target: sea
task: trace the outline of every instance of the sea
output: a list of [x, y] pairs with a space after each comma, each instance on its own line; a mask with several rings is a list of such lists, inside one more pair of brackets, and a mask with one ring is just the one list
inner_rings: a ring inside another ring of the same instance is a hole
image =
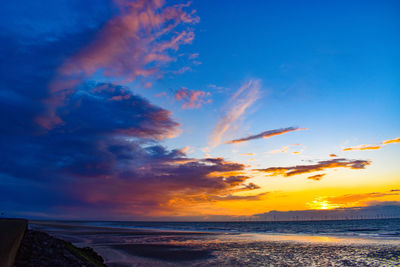
[[375, 219], [353, 220], [298, 221], [251, 221], [229, 222], [161, 222], [137, 221], [61, 221], [64, 223], [86, 226], [93, 226], [126, 229], [186, 231], [193, 231], [223, 233], [249, 233], [272, 234], [326, 235], [333, 236], [365, 237], [400, 238], [400, 218], [392, 219]]

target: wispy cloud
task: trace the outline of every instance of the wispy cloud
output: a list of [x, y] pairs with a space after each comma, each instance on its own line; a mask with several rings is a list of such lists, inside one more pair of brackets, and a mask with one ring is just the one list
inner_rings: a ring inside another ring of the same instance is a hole
[[375, 144], [369, 145], [371, 144], [365, 144], [351, 147], [343, 148], [343, 151], [363, 150], [375, 150], [380, 149], [384, 146], [389, 144], [400, 143], [400, 138], [393, 138], [395, 139], [386, 140], [382, 142], [379, 144]]
[[237, 139], [225, 142], [225, 143], [230, 144], [234, 144], [252, 140], [256, 139], [265, 138], [269, 138], [273, 136], [282, 135], [282, 134], [294, 131], [301, 130], [305, 130], [305, 128], [293, 127], [286, 127], [288, 128], [283, 128], [271, 130], [268, 130], [256, 135], [252, 135], [247, 137]]
[[259, 80], [250, 80], [250, 81], [241, 86], [232, 96], [229, 100], [226, 109], [224, 116], [219, 120], [216, 127], [211, 134], [209, 138], [209, 146], [214, 147], [220, 144], [222, 138], [226, 132], [232, 128], [232, 126], [258, 98], [261, 85]]
[[183, 101], [184, 103], [181, 107], [184, 109], [188, 109], [199, 108], [204, 104], [210, 103], [212, 99], [205, 99], [211, 95], [209, 92], [192, 90], [183, 87], [176, 91], [174, 95], [175, 99], [179, 101]]
[[[291, 147], [298, 146], [302, 145], [300, 144], [289, 144], [291, 145], [287, 145], [282, 147], [278, 149], [275, 149], [267, 152], [265, 153], [272, 154], [283, 153], [287, 153]], [[292, 154], [299, 154], [302, 152], [300, 151], [296, 151], [292, 152]]]
[[272, 167], [264, 169], [255, 169], [258, 171], [267, 173], [271, 176], [279, 176], [290, 177], [290, 176], [320, 171], [327, 169], [334, 168], [341, 168], [360, 169], [364, 169], [366, 166], [371, 164], [371, 162], [366, 160], [350, 160], [342, 158], [337, 158], [339, 159], [335, 159], [324, 161], [320, 161], [316, 164], [306, 165], [299, 165], [287, 167]]

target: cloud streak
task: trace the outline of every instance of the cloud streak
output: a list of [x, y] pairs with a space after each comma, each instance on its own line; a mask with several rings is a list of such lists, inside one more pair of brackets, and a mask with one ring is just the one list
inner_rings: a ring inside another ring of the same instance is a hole
[[371, 162], [366, 160], [350, 160], [342, 158], [337, 158], [339, 159], [335, 159], [323, 161], [319, 161], [318, 163], [309, 165], [299, 165], [288, 167], [272, 167], [264, 169], [255, 169], [258, 171], [266, 173], [272, 176], [282, 176], [286, 177], [319, 171], [321, 171], [332, 168], [340, 168], [359, 169], [363, 169], [367, 166], [371, 164]]
[[381, 148], [383, 146], [379, 145], [368, 145], [366, 144], [364, 145], [357, 146], [345, 148], [344, 147], [343, 151], [362, 150], [376, 150]]
[[250, 80], [239, 88], [231, 97], [228, 102], [225, 114], [218, 122], [215, 128], [211, 134], [209, 138], [209, 146], [215, 147], [221, 143], [221, 140], [226, 132], [231, 129], [233, 124], [241, 117], [242, 117], [246, 110], [258, 99], [260, 87], [261, 85], [259, 80]]
[[343, 149], [343, 151], [347, 151], [362, 150], [374, 150], [381, 149], [382, 147], [387, 145], [390, 144], [400, 143], [400, 138], [395, 138], [393, 139], [385, 140], [379, 144], [369, 145], [370, 144], [365, 144], [357, 146], [349, 147]]
[[285, 128], [281, 128], [279, 129], [269, 130], [265, 131], [256, 135], [254, 135], [229, 141], [225, 142], [227, 144], [235, 144], [252, 140], [256, 139], [265, 138], [269, 138], [275, 136], [284, 134], [289, 132], [301, 130], [305, 130], [305, 128], [293, 127], [289, 127]]
[[400, 194], [400, 193], [390, 191], [388, 192], [375, 192], [359, 194], [349, 194], [327, 198], [327, 200], [331, 202], [342, 206], [357, 205], [362, 204], [362, 202], [370, 199], [374, 199], [389, 196], [395, 196]]

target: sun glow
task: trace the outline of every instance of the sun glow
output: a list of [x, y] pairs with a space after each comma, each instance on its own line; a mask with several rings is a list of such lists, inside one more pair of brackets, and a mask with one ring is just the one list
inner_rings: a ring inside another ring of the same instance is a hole
[[328, 200], [324, 199], [324, 197], [319, 197], [314, 200], [310, 202], [307, 202], [306, 204], [310, 209], [325, 210], [334, 209], [340, 207], [340, 206], [329, 202]]

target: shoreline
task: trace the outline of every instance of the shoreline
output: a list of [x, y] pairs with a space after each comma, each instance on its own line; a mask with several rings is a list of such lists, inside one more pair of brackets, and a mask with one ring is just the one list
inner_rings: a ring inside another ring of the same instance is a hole
[[[306, 266], [314, 263], [325, 264], [331, 262], [341, 265], [348, 265], [341, 261], [344, 258], [359, 265], [367, 264], [371, 266], [388, 265], [400, 262], [400, 239], [390, 240], [363, 238], [338, 237], [315, 235], [272, 234], [232, 233], [215, 233], [195, 231], [150, 230], [80, 225], [47, 222], [36, 224], [31, 220], [30, 228], [46, 232], [61, 239], [69, 241], [78, 247], [87, 246], [91, 247], [104, 258], [105, 263], [111, 266], [142, 266], [154, 265], [158, 266], [203, 265], [240, 265], [249, 260], [255, 266], [260, 266], [266, 264], [282, 264], [292, 266]], [[377, 255], [374, 251], [380, 252]], [[291, 255], [295, 255], [295, 260]]]

